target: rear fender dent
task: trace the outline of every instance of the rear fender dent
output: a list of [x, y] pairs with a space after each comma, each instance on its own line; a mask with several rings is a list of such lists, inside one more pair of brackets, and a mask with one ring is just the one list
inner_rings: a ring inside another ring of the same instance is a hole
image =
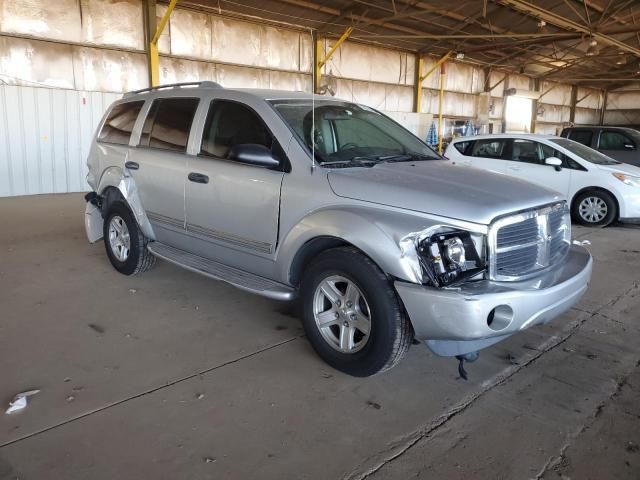
[[143, 207], [139, 196], [137, 186], [134, 179], [129, 175], [124, 174], [123, 170], [117, 167], [110, 167], [104, 173], [101, 178], [98, 190], [99, 195], [103, 195], [105, 190], [110, 187], [117, 188], [128, 205], [143, 233], [149, 239], [155, 239], [154, 232]]

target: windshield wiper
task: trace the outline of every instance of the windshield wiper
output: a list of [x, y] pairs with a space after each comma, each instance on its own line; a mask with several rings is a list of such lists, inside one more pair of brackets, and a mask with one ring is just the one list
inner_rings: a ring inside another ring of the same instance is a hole
[[356, 157], [347, 160], [343, 160], [329, 161], [321, 162], [320, 165], [325, 166], [336, 166], [340, 165], [349, 166], [366, 167], [370, 167], [376, 164], [378, 162], [374, 158], [368, 157]]
[[397, 162], [414, 161], [416, 160], [420, 161], [433, 160], [437, 160], [440, 158], [425, 155], [417, 153], [405, 153], [407, 154], [402, 154], [382, 156], [377, 157], [378, 162]]

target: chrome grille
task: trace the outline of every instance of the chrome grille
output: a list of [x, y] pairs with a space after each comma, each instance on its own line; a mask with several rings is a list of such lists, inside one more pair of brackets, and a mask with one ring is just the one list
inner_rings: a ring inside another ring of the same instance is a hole
[[495, 280], [510, 281], [525, 279], [562, 261], [568, 252], [570, 244], [570, 219], [567, 204], [563, 202], [499, 219], [492, 224], [489, 236], [490, 262], [490, 277]]

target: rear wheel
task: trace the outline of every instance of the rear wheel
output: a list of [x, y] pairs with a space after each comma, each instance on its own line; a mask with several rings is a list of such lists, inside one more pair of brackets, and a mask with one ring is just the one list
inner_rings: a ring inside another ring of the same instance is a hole
[[412, 342], [413, 330], [391, 283], [381, 270], [367, 257], [353, 248], [346, 247], [327, 250], [314, 259], [305, 272], [302, 282], [303, 320], [305, 331], [312, 345], [321, 358], [333, 367], [348, 374], [361, 377], [373, 375], [393, 367], [404, 357]]
[[125, 275], [134, 275], [150, 269], [155, 264], [155, 258], [147, 249], [148, 240], [144, 236], [130, 210], [124, 202], [116, 201], [110, 205], [103, 226], [104, 241], [107, 254], [114, 268]]
[[573, 203], [573, 220], [580, 224], [587, 226], [606, 226], [613, 222], [617, 216], [617, 208], [615, 200], [611, 194], [602, 190], [592, 190], [584, 192], [577, 196]]

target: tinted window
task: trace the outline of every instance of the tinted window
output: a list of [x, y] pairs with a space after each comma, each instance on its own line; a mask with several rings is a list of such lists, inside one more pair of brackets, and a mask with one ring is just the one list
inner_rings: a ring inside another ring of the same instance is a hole
[[472, 142], [470, 141], [466, 141], [462, 142], [458, 142], [454, 143], [454, 146], [461, 154], [465, 155], [465, 153], [469, 148]]
[[502, 158], [505, 152], [506, 140], [483, 139], [485, 140], [476, 140], [471, 151], [471, 156], [477, 157], [494, 158]]
[[587, 146], [590, 146], [592, 142], [593, 132], [589, 130], [574, 130], [569, 132], [568, 138], [569, 138], [577, 142]]
[[605, 150], [631, 150], [635, 149], [635, 144], [630, 138], [623, 134], [618, 132], [612, 131], [603, 131], [600, 136], [599, 144], [599, 148]]
[[274, 145], [273, 137], [257, 114], [250, 109], [238, 103], [226, 101], [213, 101], [210, 107], [205, 124], [201, 148], [201, 153], [226, 159], [231, 148], [236, 145], [243, 144], [259, 144], [271, 149]]
[[542, 164], [544, 163], [539, 150], [538, 143], [530, 140], [520, 139], [514, 139], [512, 146], [511, 160], [520, 162], [538, 164]]
[[199, 100], [195, 98], [168, 98], [154, 100], [144, 124], [139, 145], [175, 151], [186, 151], [190, 130]]
[[128, 145], [135, 122], [140, 111], [145, 101], [132, 102], [122, 103], [114, 106], [108, 115], [102, 128], [98, 136], [98, 140], [100, 141], [125, 145]]

